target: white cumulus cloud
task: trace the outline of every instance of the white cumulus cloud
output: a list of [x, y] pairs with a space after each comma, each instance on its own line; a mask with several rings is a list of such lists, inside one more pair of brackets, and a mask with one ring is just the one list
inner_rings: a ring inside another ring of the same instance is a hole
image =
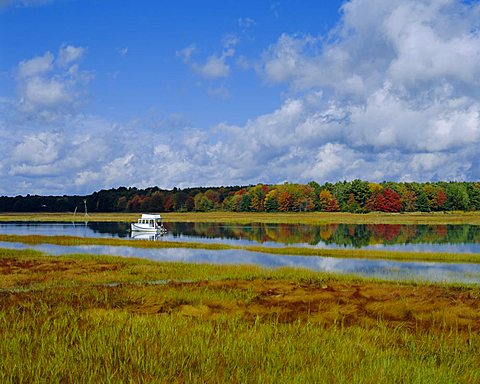
[[[201, 129], [192, 124], [166, 120], [162, 122], [162, 132], [176, 132], [167, 136], [156, 130], [145, 131], [141, 123], [116, 124], [100, 117], [80, 113], [76, 106], [87, 80], [78, 66], [86, 50], [63, 45], [57, 58], [49, 52], [19, 63], [17, 70], [17, 116], [0, 119], [0, 148], [5, 154], [0, 160], [0, 173], [5, 182], [1, 189], [7, 193], [89, 193], [94, 190], [122, 185], [142, 187], [157, 185], [161, 187], [283, 182], [332, 181], [357, 178], [375, 181], [390, 180], [410, 181], [480, 179], [480, 4], [455, 0], [350, 0], [343, 5], [339, 22], [327, 35], [281, 34], [258, 59], [258, 73], [266, 87], [274, 84], [282, 89], [282, 100], [276, 108], [262, 115], [246, 117], [246, 123], [236, 125], [222, 122], [213, 127]], [[236, 54], [238, 39], [228, 35], [223, 41], [221, 51], [202, 58], [193, 44], [177, 52], [177, 56], [201, 77], [208, 79], [210, 94], [214, 96], [228, 96], [228, 90], [218, 81], [231, 75], [230, 63]]]
[[17, 104], [19, 112], [30, 119], [40, 119], [52, 121], [60, 117], [62, 113], [70, 112], [76, 108], [83, 85], [89, 81], [90, 77], [88, 73], [79, 70], [79, 60], [84, 56], [85, 48], [68, 45], [60, 47], [57, 59], [48, 50], [45, 54], [20, 62], [17, 69]]
[[32, 59], [23, 61], [18, 65], [18, 77], [22, 79], [38, 75], [43, 73], [50, 72], [53, 68], [53, 63], [54, 57], [51, 53], [47, 51], [44, 55], [36, 57]]

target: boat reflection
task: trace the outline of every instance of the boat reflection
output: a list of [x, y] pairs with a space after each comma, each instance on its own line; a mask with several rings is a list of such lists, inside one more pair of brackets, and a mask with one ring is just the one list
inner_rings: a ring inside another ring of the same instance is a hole
[[132, 239], [141, 240], [157, 241], [161, 239], [162, 238], [164, 233], [162, 232], [158, 233], [152, 232], [146, 232], [134, 231], [136, 232], [131, 232], [130, 236]]

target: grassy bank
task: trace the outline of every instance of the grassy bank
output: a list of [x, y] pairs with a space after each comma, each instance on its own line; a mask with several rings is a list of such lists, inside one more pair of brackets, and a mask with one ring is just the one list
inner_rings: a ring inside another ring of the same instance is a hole
[[78, 255], [52, 258], [37, 252], [0, 250], [0, 382], [5, 383], [30, 382], [157, 382], [173, 383], [196, 382], [308, 383], [427, 382], [443, 383], [480, 381], [480, 292], [478, 287], [392, 283], [328, 275], [299, 270], [165, 263], [111, 257]]
[[[480, 212], [413, 213], [392, 214], [386, 213], [373, 213], [363, 214], [314, 212], [278, 213], [261, 213], [247, 212], [243, 213], [223, 212], [190, 212], [188, 213], [162, 213], [165, 222], [216, 222], [246, 224], [253, 223], [280, 223], [303, 224], [337, 224], [341, 223], [348, 224], [465, 224], [480, 225]], [[139, 217], [139, 213], [91, 213], [86, 218], [83, 214], [61, 213], [1, 213], [0, 221], [70, 221], [133, 222]]]
[[89, 238], [69, 236], [20, 235], [6, 235], [0, 234], [0, 241], [7, 242], [15, 242], [33, 245], [38, 244], [52, 244], [64, 246], [94, 245], [113, 246], [125, 246], [129, 247], [158, 249], [165, 248], [182, 248], [216, 250], [234, 250], [282, 255], [303, 256], [318, 256], [344, 258], [381, 259], [385, 260], [447, 262], [480, 263], [480, 254], [465, 253], [408, 252], [400, 251], [367, 250], [357, 249], [327, 249], [300, 247], [283, 247], [247, 246], [209, 243], [189, 242], [163, 241], [134, 240], [111, 238]]

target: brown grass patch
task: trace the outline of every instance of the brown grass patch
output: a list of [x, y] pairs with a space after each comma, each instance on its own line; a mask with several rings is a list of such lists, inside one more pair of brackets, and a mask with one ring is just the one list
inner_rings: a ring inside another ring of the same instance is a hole
[[[139, 262], [143, 269], [121, 260], [116, 263], [106, 260], [42, 257], [11, 257], [0, 258], [0, 307], [36, 306], [43, 302], [54, 310], [61, 305], [84, 311], [104, 308], [125, 311], [133, 315], [146, 315], [177, 314], [188, 317], [210, 320], [225, 317], [239, 316], [250, 322], [260, 319], [277, 321], [281, 323], [304, 322], [308, 321], [328, 327], [333, 325], [374, 327], [380, 321], [393, 328], [402, 327], [413, 330], [480, 332], [480, 288], [367, 281], [330, 278], [325, 277], [317, 280], [291, 279], [284, 277], [263, 276], [258, 271], [256, 276], [236, 278], [217, 267], [199, 280], [191, 282], [168, 282], [172, 275], [164, 275], [163, 266], [152, 265], [149, 272], [145, 261]], [[112, 281], [124, 282], [115, 286], [107, 286]], [[176, 268], [182, 271], [189, 266], [180, 264]], [[144, 282], [149, 279], [153, 280], [152, 285]], [[182, 274], [183, 278], [193, 278], [189, 275]], [[161, 285], [154, 284], [157, 279]]]
[[[453, 329], [463, 331], [480, 331], [480, 304], [477, 291], [443, 287], [398, 285], [387, 283], [348, 283], [332, 282], [325, 285], [298, 284], [285, 281], [266, 281], [262, 280], [248, 281], [213, 281], [209, 282], [176, 284], [159, 288], [155, 295], [151, 296], [149, 302], [142, 305], [137, 302], [128, 309], [136, 313], [168, 313], [177, 312], [191, 317], [214, 318], [220, 315], [240, 315], [251, 320], [258, 318], [273, 319], [287, 323], [307, 320], [329, 326], [340, 323], [346, 326], [355, 325], [374, 325], [380, 320], [394, 327], [402, 326], [410, 329], [437, 330]], [[165, 301], [162, 297], [162, 290], [188, 290], [193, 291], [206, 288], [213, 291], [250, 290], [253, 294], [251, 301], [217, 301], [213, 303], [206, 300], [199, 304], [181, 300], [173, 300]]]
[[80, 277], [91, 278], [94, 276], [117, 271], [121, 266], [111, 263], [87, 262], [80, 262], [60, 260], [56, 260], [53, 258], [31, 259], [13, 258], [0, 258], [0, 277], [1, 279], [0, 288], [5, 289], [10, 289], [16, 286], [27, 287], [37, 283], [46, 283], [58, 281], [77, 281]]
[[53, 308], [60, 303], [85, 311], [100, 309], [123, 310], [135, 315], [159, 315], [176, 313], [183, 316], [208, 320], [213, 320], [223, 317], [239, 316], [250, 322], [261, 320], [288, 323], [309, 321], [326, 327], [342, 325], [346, 327], [357, 325], [369, 328], [376, 326], [379, 321], [392, 328], [400, 327], [414, 331], [428, 331], [439, 332], [452, 331], [464, 333], [480, 331], [480, 303], [478, 289], [367, 282], [363, 283], [331, 281], [325, 284], [301, 284], [288, 281], [260, 280], [233, 280], [207, 281], [191, 283], [171, 283], [164, 285], [144, 285], [132, 287], [129, 283], [114, 287], [90, 286], [81, 286], [74, 288], [56, 288], [39, 291], [2, 293], [0, 297], [0, 307], [27, 307], [42, 302]]

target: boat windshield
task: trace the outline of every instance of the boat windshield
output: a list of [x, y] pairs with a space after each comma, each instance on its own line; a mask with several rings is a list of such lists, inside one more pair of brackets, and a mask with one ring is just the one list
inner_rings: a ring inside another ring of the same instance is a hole
[[158, 224], [158, 222], [157, 220], [149, 219], [139, 219], [138, 222], [140, 224], [146, 224], [153, 227], [156, 224]]

